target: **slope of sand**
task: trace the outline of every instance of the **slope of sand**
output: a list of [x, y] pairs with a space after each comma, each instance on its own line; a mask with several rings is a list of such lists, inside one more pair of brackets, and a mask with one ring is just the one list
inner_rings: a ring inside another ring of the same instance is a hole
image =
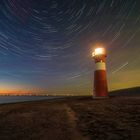
[[48, 101], [41, 101], [21, 103], [12, 104], [4, 105], [0, 105], [0, 140], [87, 140], [91, 139], [92, 140], [97, 139], [102, 140], [106, 139], [107, 140], [125, 140], [123, 139], [130, 140], [128, 139], [140, 140], [140, 96], [136, 97], [112, 97], [108, 99], [98, 100], [93, 100], [92, 98], [88, 97], [64, 99], [56, 99]]

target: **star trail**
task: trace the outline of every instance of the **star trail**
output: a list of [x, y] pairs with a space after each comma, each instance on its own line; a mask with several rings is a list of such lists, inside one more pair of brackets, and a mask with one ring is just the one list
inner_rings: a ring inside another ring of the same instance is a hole
[[11, 89], [39, 91], [45, 90], [47, 94], [89, 94], [92, 92], [94, 64], [91, 54], [95, 43], [103, 43], [108, 52], [107, 65], [109, 88], [111, 90], [136, 86], [140, 86], [140, 45], [140, 1], [136, 0], [22, 0], [1, 0], [0, 3], [0, 89], [10, 90]]

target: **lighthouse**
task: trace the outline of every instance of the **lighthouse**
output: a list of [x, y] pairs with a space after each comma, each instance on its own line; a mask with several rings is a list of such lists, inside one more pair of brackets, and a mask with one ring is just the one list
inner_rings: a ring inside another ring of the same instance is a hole
[[106, 59], [107, 55], [106, 50], [104, 47], [98, 47], [96, 48], [95, 48], [92, 54], [93, 59], [94, 57], [95, 63], [94, 79], [94, 83], [93, 96], [95, 98], [103, 98], [108, 97], [108, 90], [107, 81], [106, 66]]

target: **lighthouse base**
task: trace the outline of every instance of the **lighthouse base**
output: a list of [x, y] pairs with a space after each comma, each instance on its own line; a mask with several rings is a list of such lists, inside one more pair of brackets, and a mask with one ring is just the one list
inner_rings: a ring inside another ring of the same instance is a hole
[[92, 96], [93, 99], [108, 99], [110, 97], [108, 96], [100, 96], [102, 97], [96, 96]]

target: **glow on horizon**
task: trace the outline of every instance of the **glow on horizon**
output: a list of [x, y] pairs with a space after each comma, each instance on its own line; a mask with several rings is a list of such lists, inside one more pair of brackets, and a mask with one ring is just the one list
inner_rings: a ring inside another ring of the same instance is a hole
[[0, 95], [30, 95], [34, 94], [32, 95], [41, 94], [47, 93], [47, 90], [42, 88], [34, 87], [29, 86], [29, 85], [27, 86], [23, 84], [24, 85], [20, 84], [19, 85], [17, 84], [4, 83], [0, 83]]

